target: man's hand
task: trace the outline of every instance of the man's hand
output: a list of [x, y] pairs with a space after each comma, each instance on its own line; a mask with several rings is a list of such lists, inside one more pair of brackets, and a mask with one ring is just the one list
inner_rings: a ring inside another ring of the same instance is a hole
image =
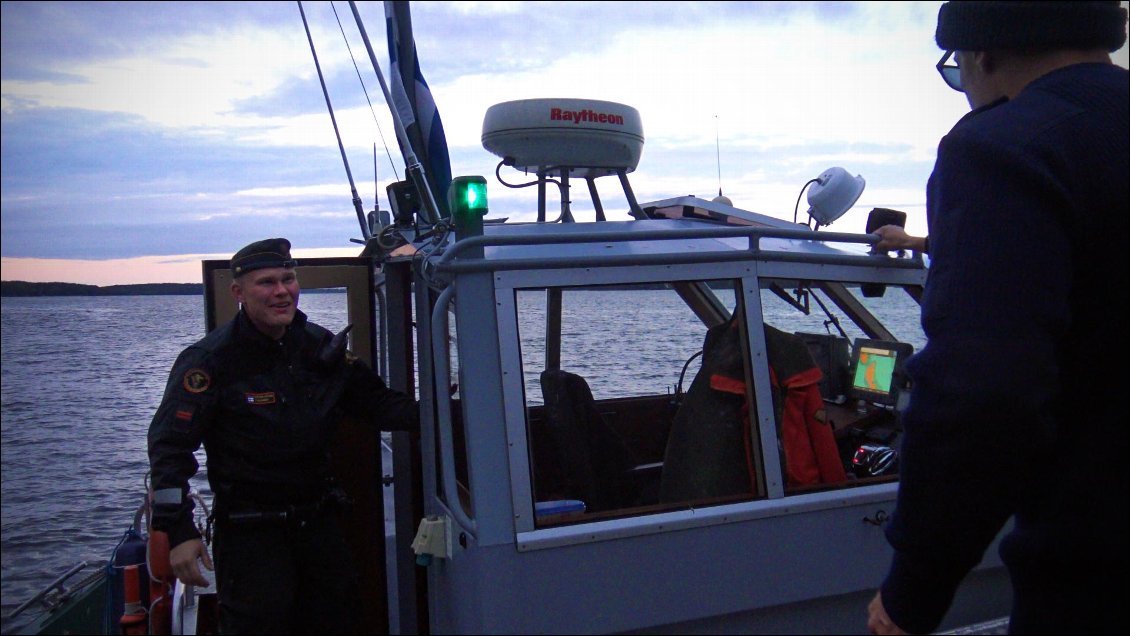
[[202, 574], [197, 566], [198, 556], [208, 570], [215, 570], [207, 550], [202, 540], [197, 538], [179, 544], [170, 551], [170, 564], [174, 574], [183, 584], [204, 587], [209, 586], [209, 582]]
[[880, 241], [873, 246], [874, 253], [908, 249], [921, 252], [925, 250], [925, 242], [923, 237], [917, 237], [907, 234], [902, 227], [894, 225], [884, 225], [872, 233], [880, 237]]
[[410, 256], [415, 254], [417, 250], [411, 243], [407, 243], [398, 247], [391, 251], [389, 255], [390, 257], [405, 256]]
[[901, 635], [908, 634], [895, 624], [888, 615], [883, 605], [881, 597], [881, 593], [877, 593], [874, 598], [870, 603], [868, 607], [869, 616], [867, 626], [872, 634], [883, 635]]

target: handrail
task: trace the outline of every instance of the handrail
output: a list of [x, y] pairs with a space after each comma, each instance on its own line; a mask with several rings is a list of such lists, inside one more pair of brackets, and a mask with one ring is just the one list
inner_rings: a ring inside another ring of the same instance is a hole
[[435, 372], [433, 382], [436, 395], [436, 410], [442, 468], [441, 473], [441, 493], [458, 524], [474, 536], [478, 524], [464, 511], [457, 487], [451, 408], [450, 369], [445, 345], [449, 341], [447, 308], [455, 294], [455, 285], [449, 285], [439, 295], [432, 313], [432, 355]]
[[[636, 265], [668, 265], [713, 262], [729, 262], [749, 260], [753, 254], [761, 261], [792, 262], [827, 265], [859, 266], [865, 264], [887, 268], [919, 270], [925, 268], [921, 256], [916, 253], [914, 259], [891, 258], [881, 254], [818, 254], [760, 250], [760, 238], [781, 238], [865, 244], [876, 244], [880, 238], [872, 234], [837, 233], [788, 229], [787, 228], [741, 227], [698, 228], [677, 230], [648, 230], [629, 232], [583, 232], [525, 236], [479, 236], [462, 239], [450, 247], [431, 263], [437, 271], [457, 273], [522, 269], [546, 269], [562, 267], [602, 267]], [[532, 257], [487, 260], [479, 257], [455, 257], [464, 252], [484, 246], [562, 244], [688, 239], [689, 238], [750, 238], [750, 249], [745, 251], [722, 250], [686, 251], [674, 253], [595, 254], [586, 256]]]
[[[564, 268], [654, 265], [682, 265], [700, 263], [732, 262], [749, 260], [752, 253], [748, 251], [708, 251], [704, 252], [686, 252], [670, 254], [631, 254], [560, 257], [536, 257], [500, 260], [485, 260], [476, 258], [462, 259], [435, 267], [437, 271], [456, 273]], [[790, 262], [821, 265], [859, 266], [868, 263], [890, 269], [922, 270], [924, 266], [921, 260], [888, 258], [881, 256], [832, 254], [820, 255], [779, 252], [757, 252], [757, 259], [764, 262]]]
[[67, 590], [63, 585], [65, 581], [89, 565], [86, 561], [81, 561], [69, 569], [50, 583], [40, 592], [17, 607], [8, 615], [8, 619], [14, 618], [39, 601], [46, 603], [46, 596], [52, 592], [57, 590], [61, 595], [66, 594]]
[[482, 246], [561, 244], [600, 242], [614, 242], [716, 238], [750, 238], [750, 251], [760, 251], [759, 240], [763, 238], [779, 238], [829, 242], [875, 244], [880, 240], [877, 235], [848, 233], [816, 232], [808, 230], [746, 226], [727, 226], [721, 227], [627, 231], [599, 232], [575, 232], [533, 235], [509, 235], [505, 236], [485, 235], [470, 237], [458, 241], [445, 251], [437, 263], [437, 268], [445, 265], [462, 252]]

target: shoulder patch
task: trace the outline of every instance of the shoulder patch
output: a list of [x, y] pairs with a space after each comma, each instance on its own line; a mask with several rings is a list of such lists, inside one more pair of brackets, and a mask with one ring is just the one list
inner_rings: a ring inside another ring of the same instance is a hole
[[183, 385], [185, 389], [191, 393], [201, 393], [205, 391], [210, 387], [211, 379], [208, 373], [200, 368], [192, 368], [185, 373], [183, 380]]

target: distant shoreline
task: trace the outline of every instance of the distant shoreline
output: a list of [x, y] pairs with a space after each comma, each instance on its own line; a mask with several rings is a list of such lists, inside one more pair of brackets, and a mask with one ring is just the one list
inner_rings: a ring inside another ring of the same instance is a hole
[[20, 281], [0, 281], [0, 297], [80, 296], [164, 295], [203, 295], [203, 283], [158, 283], [100, 286], [59, 282], [50, 282], [44, 283]]
[[[204, 287], [202, 283], [157, 283], [99, 286], [73, 283], [53, 282], [0, 281], [0, 297], [40, 297], [95, 296], [143, 296], [166, 295], [187, 295], [204, 296]], [[344, 288], [313, 288], [301, 290], [303, 294], [316, 293], [342, 293]]]

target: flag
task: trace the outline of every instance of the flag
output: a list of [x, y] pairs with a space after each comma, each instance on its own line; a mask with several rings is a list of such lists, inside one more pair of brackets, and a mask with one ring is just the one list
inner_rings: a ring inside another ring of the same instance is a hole
[[421, 72], [412, 31], [409, 3], [405, 0], [389, 1], [384, 2], [391, 71], [390, 88], [393, 104], [403, 122], [411, 149], [424, 167], [428, 183], [441, 215], [447, 217], [447, 191], [451, 181], [451, 168], [447, 144], [441, 120], [430, 90]]

